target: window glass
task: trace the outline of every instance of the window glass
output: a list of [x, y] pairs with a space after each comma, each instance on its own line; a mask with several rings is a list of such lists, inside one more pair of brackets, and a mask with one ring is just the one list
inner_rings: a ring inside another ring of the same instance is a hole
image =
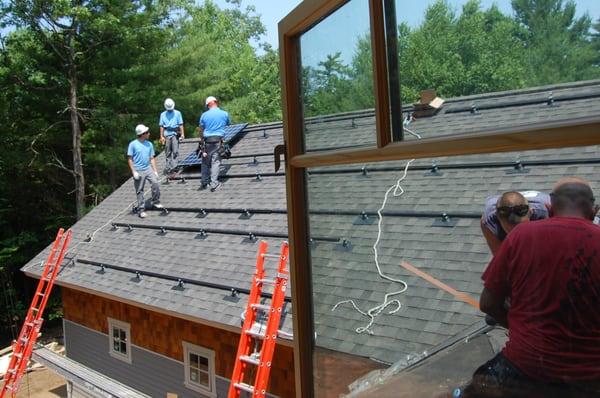
[[[356, 111], [366, 112], [373, 118], [374, 98], [370, 35], [369, 30], [369, 6], [367, 0], [351, 0], [341, 7], [326, 19], [301, 35], [301, 61], [302, 102], [304, 117], [304, 135], [306, 151], [365, 145], [375, 145], [377, 140], [373, 123], [358, 123], [353, 116]], [[336, 114], [334, 118], [327, 116]]]
[[[473, 133], [501, 128], [522, 127], [533, 122], [557, 123], [579, 117], [598, 115], [598, 101], [590, 101], [584, 89], [579, 95], [580, 101], [570, 102], [571, 90], [561, 84], [600, 78], [599, 58], [598, 19], [600, 15], [600, 3], [583, 0], [569, 2], [563, 1], [478, 1], [394, 0], [398, 29], [397, 34], [402, 104], [405, 118], [411, 115], [419, 119], [431, 119], [429, 136], [448, 136], [459, 133]], [[433, 116], [438, 113], [454, 114], [453, 124], [438, 123]], [[506, 107], [518, 100], [521, 104], [520, 108], [506, 112]], [[571, 112], [554, 112], [557, 106], [571, 107]], [[543, 110], [539, 117], [532, 119], [527, 115]], [[521, 95], [514, 91], [529, 88], [529, 93]], [[405, 139], [415, 139], [413, 135], [405, 133]], [[381, 0], [391, 4], [393, 0]]]
[[[548, 215], [549, 195], [558, 179], [575, 175], [590, 181], [597, 197], [600, 190], [599, 163], [600, 147], [592, 146], [373, 163], [307, 169], [307, 185], [310, 237], [315, 343], [314, 360], [315, 392], [317, 397], [338, 396], [353, 390], [358, 396], [439, 397], [465, 387], [478, 367], [498, 354], [508, 339], [507, 329], [498, 326], [490, 327], [477, 307], [483, 287], [482, 276], [493, 256], [480, 222], [484, 214], [485, 226], [499, 241], [523, 227], [527, 215], [531, 221], [528, 226], [540, 225]], [[600, 261], [589, 257], [597, 245], [593, 237], [600, 236], [600, 227], [582, 219], [567, 219], [566, 223], [541, 238], [535, 233], [520, 256], [527, 256], [526, 263], [537, 268], [528, 279], [528, 269], [519, 268], [527, 288], [504, 291], [509, 316], [533, 310], [536, 316], [525, 316], [526, 339], [516, 350], [541, 357], [532, 365], [533, 356], [518, 357], [517, 363], [532, 374], [539, 371], [554, 381], [562, 380], [557, 374], [575, 374], [600, 380], [600, 353], [592, 347], [600, 341], [598, 333], [598, 307], [582, 305], [587, 300], [595, 300], [594, 289], [600, 289], [600, 279], [591, 277], [580, 278], [583, 268], [595, 273], [600, 272]], [[521, 213], [516, 203], [508, 206], [507, 214], [517, 227], [504, 220], [489, 218], [495, 213], [498, 195], [515, 190], [527, 199], [529, 212]], [[585, 396], [586, 391], [600, 392], [600, 383], [587, 383], [574, 395], [555, 395], [549, 383], [519, 384], [519, 388], [534, 388], [546, 392], [542, 396]], [[580, 244], [561, 233], [563, 227], [573, 231], [584, 228], [590, 242]], [[566, 332], [551, 343], [544, 338], [554, 334], [555, 326]], [[585, 365], [568, 360], [572, 347]], [[578, 252], [589, 260], [575, 265]], [[416, 123], [410, 127], [416, 133], [422, 132]], [[568, 384], [559, 388], [581, 388]], [[498, 392], [491, 387], [486, 387], [489, 393]]]
[[129, 342], [130, 324], [114, 319], [108, 318], [109, 329], [112, 336], [111, 341], [109, 344], [110, 349], [109, 350], [110, 355], [116, 358], [127, 362], [131, 362], [131, 356]]
[[186, 380], [185, 383], [187, 387], [199, 392], [213, 394], [214, 376], [214, 351], [185, 342], [183, 344], [186, 358], [185, 365]]

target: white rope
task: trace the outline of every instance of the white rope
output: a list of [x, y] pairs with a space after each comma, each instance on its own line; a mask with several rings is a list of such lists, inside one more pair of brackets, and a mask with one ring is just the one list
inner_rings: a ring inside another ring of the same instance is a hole
[[[356, 333], [361, 334], [366, 332], [373, 335], [371, 328], [376, 318], [389, 306], [393, 305], [396, 307], [387, 312], [387, 314], [393, 314], [399, 311], [402, 306], [401, 302], [397, 299], [391, 299], [389, 298], [404, 293], [408, 288], [408, 284], [403, 280], [391, 277], [383, 273], [379, 261], [377, 247], [380, 241], [382, 233], [383, 211], [387, 203], [390, 192], [392, 192], [393, 197], [399, 197], [405, 192], [401, 185], [402, 181], [407, 177], [408, 170], [411, 164], [416, 159], [411, 159], [406, 164], [402, 175], [395, 183], [386, 190], [381, 207], [377, 210], [378, 218], [378, 231], [377, 238], [372, 247], [374, 254], [374, 262], [380, 277], [391, 282], [398, 283], [402, 285], [400, 289], [390, 293], [385, 294], [383, 302], [365, 311], [360, 309], [353, 299], [339, 301], [332, 307], [331, 311], [335, 311], [342, 304], [350, 303], [356, 311], [365, 316], [369, 317], [369, 321], [367, 325], [359, 327], [355, 329]], [[404, 131], [407, 131], [419, 139], [421, 139], [420, 135], [404, 127]], [[406, 126], [413, 120], [410, 115], [403, 121]]]

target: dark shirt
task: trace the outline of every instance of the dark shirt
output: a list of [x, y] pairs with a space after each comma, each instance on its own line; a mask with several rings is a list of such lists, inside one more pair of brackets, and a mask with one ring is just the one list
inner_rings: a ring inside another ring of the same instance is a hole
[[589, 380], [600, 380], [600, 229], [590, 221], [579, 218], [555, 217], [533, 223], [519, 224], [508, 236], [482, 276], [485, 288], [500, 297], [511, 297], [511, 306], [508, 312], [509, 339], [502, 353], [526, 375], [538, 380], [567, 382]]

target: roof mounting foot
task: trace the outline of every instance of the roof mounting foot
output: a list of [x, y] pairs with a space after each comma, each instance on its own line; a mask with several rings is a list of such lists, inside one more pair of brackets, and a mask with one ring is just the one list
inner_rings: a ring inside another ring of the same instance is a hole
[[424, 173], [424, 176], [443, 176], [444, 174], [445, 173], [441, 172], [439, 167], [436, 162], [433, 162], [430, 170]]
[[353, 221], [353, 225], [370, 225], [374, 223], [375, 219], [374, 217], [369, 217], [368, 213], [366, 211], [362, 211], [358, 217]]
[[205, 218], [207, 215], [208, 214], [206, 210], [204, 209], [200, 209], [199, 214], [198, 212], [197, 218]]
[[341, 238], [339, 243], [335, 246], [335, 250], [339, 251], [348, 252], [352, 251], [353, 247], [352, 243], [348, 240], [344, 238]]
[[524, 164], [522, 163], [520, 159], [517, 159], [514, 163], [513, 169], [509, 170], [506, 171], [506, 174], [524, 174], [529, 173], [530, 170], [525, 168]]
[[475, 102], [474, 101], [471, 105], [470, 113], [474, 115], [478, 115], [479, 113], [477, 106]]
[[458, 220], [456, 219], [450, 218], [448, 214], [444, 212], [441, 216], [440, 219], [437, 219], [433, 222], [432, 227], [453, 227], [457, 224]]
[[239, 217], [239, 219], [246, 220], [251, 218], [253, 214], [248, 211], [247, 209], [243, 209], [242, 213]]

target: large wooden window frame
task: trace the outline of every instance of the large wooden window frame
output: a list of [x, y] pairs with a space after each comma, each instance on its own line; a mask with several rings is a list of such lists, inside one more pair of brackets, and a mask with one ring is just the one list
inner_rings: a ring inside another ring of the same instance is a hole
[[453, 134], [450, 130], [448, 136], [416, 141], [392, 142], [390, 132], [390, 111], [387, 81], [387, 72], [383, 0], [369, 0], [373, 62], [377, 146], [365, 148], [323, 151], [316, 153], [305, 153], [303, 139], [303, 121], [300, 86], [300, 36], [320, 21], [345, 4], [348, 0], [305, 0], [278, 24], [281, 74], [284, 140], [286, 145], [286, 185], [291, 267], [292, 302], [294, 310], [294, 348], [296, 396], [304, 398], [313, 396], [313, 369], [314, 331], [313, 327], [311, 269], [309, 254], [307, 198], [305, 173], [307, 168], [344, 164], [489, 153], [591, 145], [600, 145], [600, 115], [589, 118], [574, 119], [557, 123], [539, 123], [517, 128], [502, 128], [466, 134]]

